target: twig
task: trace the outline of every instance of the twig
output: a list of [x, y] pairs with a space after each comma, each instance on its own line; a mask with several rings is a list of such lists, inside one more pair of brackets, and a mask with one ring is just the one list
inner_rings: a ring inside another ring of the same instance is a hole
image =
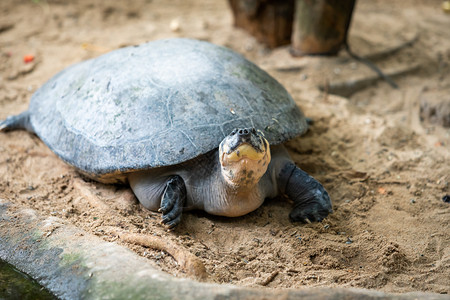
[[407, 181], [393, 180], [374, 180], [376, 179], [370, 181], [377, 183], [378, 184], [394, 184], [405, 185], [409, 183]]
[[[379, 80], [379, 76], [374, 75], [374, 76], [365, 77], [360, 79], [353, 79], [340, 82], [332, 82], [327, 86], [319, 85], [319, 89], [323, 91], [327, 88], [330, 94], [334, 94], [339, 95], [345, 97], [350, 97], [354, 93], [367, 87], [373, 84], [378, 80]], [[419, 64], [415, 64], [407, 66], [403, 69], [391, 71], [389, 75], [391, 77], [395, 77], [411, 73], [417, 71], [422, 66]]]
[[350, 56], [356, 60], [361, 62], [363, 63], [374, 71], [383, 79], [394, 88], [397, 89], [399, 88], [397, 84], [387, 75], [382, 72], [377, 66], [367, 59], [360, 56], [351, 51], [351, 50], [347, 42], [344, 45], [345, 49]]
[[279, 273], [279, 271], [275, 271], [273, 272], [265, 279], [260, 282], [259, 281], [259, 285], [266, 286], [275, 279], [275, 278]]
[[73, 183], [74, 186], [88, 202], [90, 205], [100, 210], [104, 213], [110, 214], [114, 213], [114, 211], [110, 206], [106, 204], [96, 195], [91, 190], [87, 185], [89, 184], [81, 180], [83, 179], [78, 178], [74, 178]]
[[118, 231], [113, 233], [117, 234], [122, 241], [142, 246], [153, 249], [164, 251], [171, 255], [177, 262], [185, 271], [189, 275], [191, 275], [201, 279], [203, 279], [207, 277], [206, 269], [204, 265], [201, 260], [191, 253], [185, 249], [174, 243], [162, 237], [151, 235], [140, 234], [134, 233], [127, 233]]
[[364, 58], [373, 61], [381, 59], [395, 54], [401, 50], [405, 48], [410, 47], [416, 42], [417, 42], [419, 38], [419, 34], [417, 32], [416, 35], [411, 39], [391, 48], [386, 49], [382, 51], [365, 55]]

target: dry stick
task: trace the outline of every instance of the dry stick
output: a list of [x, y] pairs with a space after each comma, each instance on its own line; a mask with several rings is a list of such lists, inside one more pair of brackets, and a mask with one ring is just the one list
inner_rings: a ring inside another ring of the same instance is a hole
[[185, 249], [174, 243], [170, 241], [158, 236], [141, 234], [134, 233], [116, 232], [121, 240], [126, 242], [139, 245], [150, 248], [164, 251], [170, 254], [177, 262], [184, 269], [188, 275], [192, 275], [198, 278], [205, 279], [207, 275], [205, 267], [201, 260], [191, 253]]
[[388, 48], [384, 50], [378, 52], [372, 53], [370, 53], [364, 56], [364, 58], [369, 60], [372, 61], [382, 59], [388, 56], [391, 56], [404, 49], [412, 46], [417, 42], [419, 38], [419, 34], [417, 32], [414, 37], [409, 40], [403, 42], [391, 48]]
[[[371, 76], [373, 77], [362, 78], [364, 79], [349, 80], [341, 82], [330, 83], [326, 86], [318, 86], [323, 91], [328, 88], [328, 93], [340, 95], [344, 97], [348, 97], [357, 91], [367, 87], [370, 85], [375, 83], [379, 78], [379, 76]], [[422, 66], [419, 64], [413, 64], [403, 69], [395, 71], [390, 73], [390, 76], [398, 76], [408, 74], [412, 72], [417, 71]]]
[[269, 283], [273, 281], [275, 277], [279, 274], [279, 271], [275, 271], [273, 272], [265, 279], [258, 283], [263, 286], [267, 286]]
[[[174, 243], [159, 236], [121, 232], [112, 230], [114, 234], [118, 235], [120, 239], [126, 242], [143, 246], [149, 248], [164, 251], [170, 254], [185, 271], [189, 275], [202, 279], [207, 277], [206, 269], [201, 260], [187, 250]], [[115, 210], [112, 209], [96, 196], [87, 185], [87, 183], [82, 181], [79, 177], [74, 180], [74, 186], [90, 204], [90, 205], [111, 215], [117, 214]]]
[[84, 182], [82, 179], [78, 178], [74, 178], [73, 182], [74, 188], [76, 188], [88, 202], [91, 206], [109, 214], [115, 213], [113, 209], [98, 198], [91, 190], [87, 185], [88, 183]]
[[397, 84], [387, 75], [382, 72], [377, 66], [370, 61], [352, 52], [347, 42], [345, 42], [344, 47], [348, 54], [354, 59], [363, 63], [374, 71], [389, 84], [394, 88], [397, 89], [399, 88]]
[[[346, 40], [344, 44], [345, 49], [350, 56], [355, 59], [363, 63], [374, 71], [382, 78], [389, 83], [392, 87], [397, 89], [398, 85], [391, 79], [391, 77], [385, 74], [373, 63], [368, 59], [360, 56], [356, 54], [351, 50], [347, 40]], [[371, 59], [375, 60], [388, 55], [392, 55], [404, 48], [412, 46], [418, 39], [419, 35], [417, 33], [414, 38], [398, 46], [378, 54], [372, 55]]]

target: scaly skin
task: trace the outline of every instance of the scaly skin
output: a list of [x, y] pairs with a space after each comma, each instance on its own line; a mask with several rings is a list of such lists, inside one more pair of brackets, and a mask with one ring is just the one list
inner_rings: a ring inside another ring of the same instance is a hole
[[[184, 163], [170, 167], [132, 173], [128, 174], [128, 180], [135, 194], [144, 207], [162, 212], [162, 223], [172, 228], [181, 222], [182, 209], [202, 209], [212, 214], [232, 217], [244, 215], [258, 208], [267, 197], [274, 197], [281, 192], [285, 194], [294, 201], [294, 208], [290, 214], [291, 220], [304, 222], [321, 221], [332, 211], [330, 199], [327, 192], [319, 182], [297, 167], [282, 146], [270, 147], [262, 134], [254, 129], [237, 129], [224, 139], [218, 150], [213, 151]], [[28, 111], [19, 115], [10, 117], [0, 123], [0, 130], [25, 129], [33, 133]]]
[[[236, 144], [235, 132], [230, 135], [224, 139], [219, 149], [184, 163], [166, 168], [135, 173], [131, 173], [128, 178], [133, 191], [144, 206], [151, 210], [159, 210], [163, 212], [162, 221], [171, 228], [177, 225], [181, 221], [182, 209], [201, 209], [211, 214], [232, 217], [244, 215], [256, 209], [263, 203], [264, 199], [274, 197], [281, 193], [288, 195], [294, 202], [294, 208], [290, 215], [291, 220], [304, 222], [321, 221], [332, 211], [330, 199], [327, 192], [319, 182], [297, 167], [291, 159], [283, 146], [275, 146], [269, 147], [267, 141], [254, 146], [260, 154]], [[240, 143], [247, 145], [250, 139], [243, 138]], [[246, 154], [243, 149], [250, 152]]]

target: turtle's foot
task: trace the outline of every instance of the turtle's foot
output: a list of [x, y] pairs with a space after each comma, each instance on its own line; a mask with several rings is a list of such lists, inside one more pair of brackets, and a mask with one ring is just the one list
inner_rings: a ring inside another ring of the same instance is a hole
[[183, 209], [186, 198], [186, 190], [185, 185], [183, 179], [179, 176], [172, 176], [167, 182], [165, 191], [161, 201], [161, 205], [159, 211], [163, 213], [162, 216], [162, 223], [168, 226], [169, 229], [173, 228], [180, 223]]
[[289, 216], [292, 221], [300, 221], [306, 223], [310, 223], [315, 221], [320, 222], [332, 212], [331, 200], [327, 192], [320, 183], [316, 182], [318, 185], [316, 188], [310, 189], [306, 193], [299, 197], [294, 201], [294, 207]]
[[[294, 203], [294, 207], [289, 216], [292, 221], [299, 221], [309, 223], [316, 221], [321, 222], [328, 214], [332, 213], [332, 207], [330, 198], [327, 192], [324, 188], [318, 181], [296, 166], [292, 163], [288, 163], [283, 169], [280, 175], [280, 178], [288, 178], [284, 191]], [[282, 182], [286, 182], [284, 179]]]

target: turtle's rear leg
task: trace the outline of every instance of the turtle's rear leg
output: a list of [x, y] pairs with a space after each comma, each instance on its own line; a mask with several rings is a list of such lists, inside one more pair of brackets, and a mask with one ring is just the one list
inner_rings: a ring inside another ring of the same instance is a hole
[[186, 201], [187, 195], [186, 187], [183, 179], [179, 175], [169, 176], [159, 176], [151, 172], [138, 172], [128, 174], [128, 180], [133, 191], [141, 204], [146, 208], [153, 211], [157, 210], [163, 213], [162, 218], [162, 223], [167, 225], [171, 229], [181, 222], [182, 211]]
[[0, 122], [0, 131], [5, 131], [19, 129], [24, 129], [31, 132], [34, 132], [30, 122], [30, 114], [28, 110], [18, 115], [6, 117], [8, 118]]

